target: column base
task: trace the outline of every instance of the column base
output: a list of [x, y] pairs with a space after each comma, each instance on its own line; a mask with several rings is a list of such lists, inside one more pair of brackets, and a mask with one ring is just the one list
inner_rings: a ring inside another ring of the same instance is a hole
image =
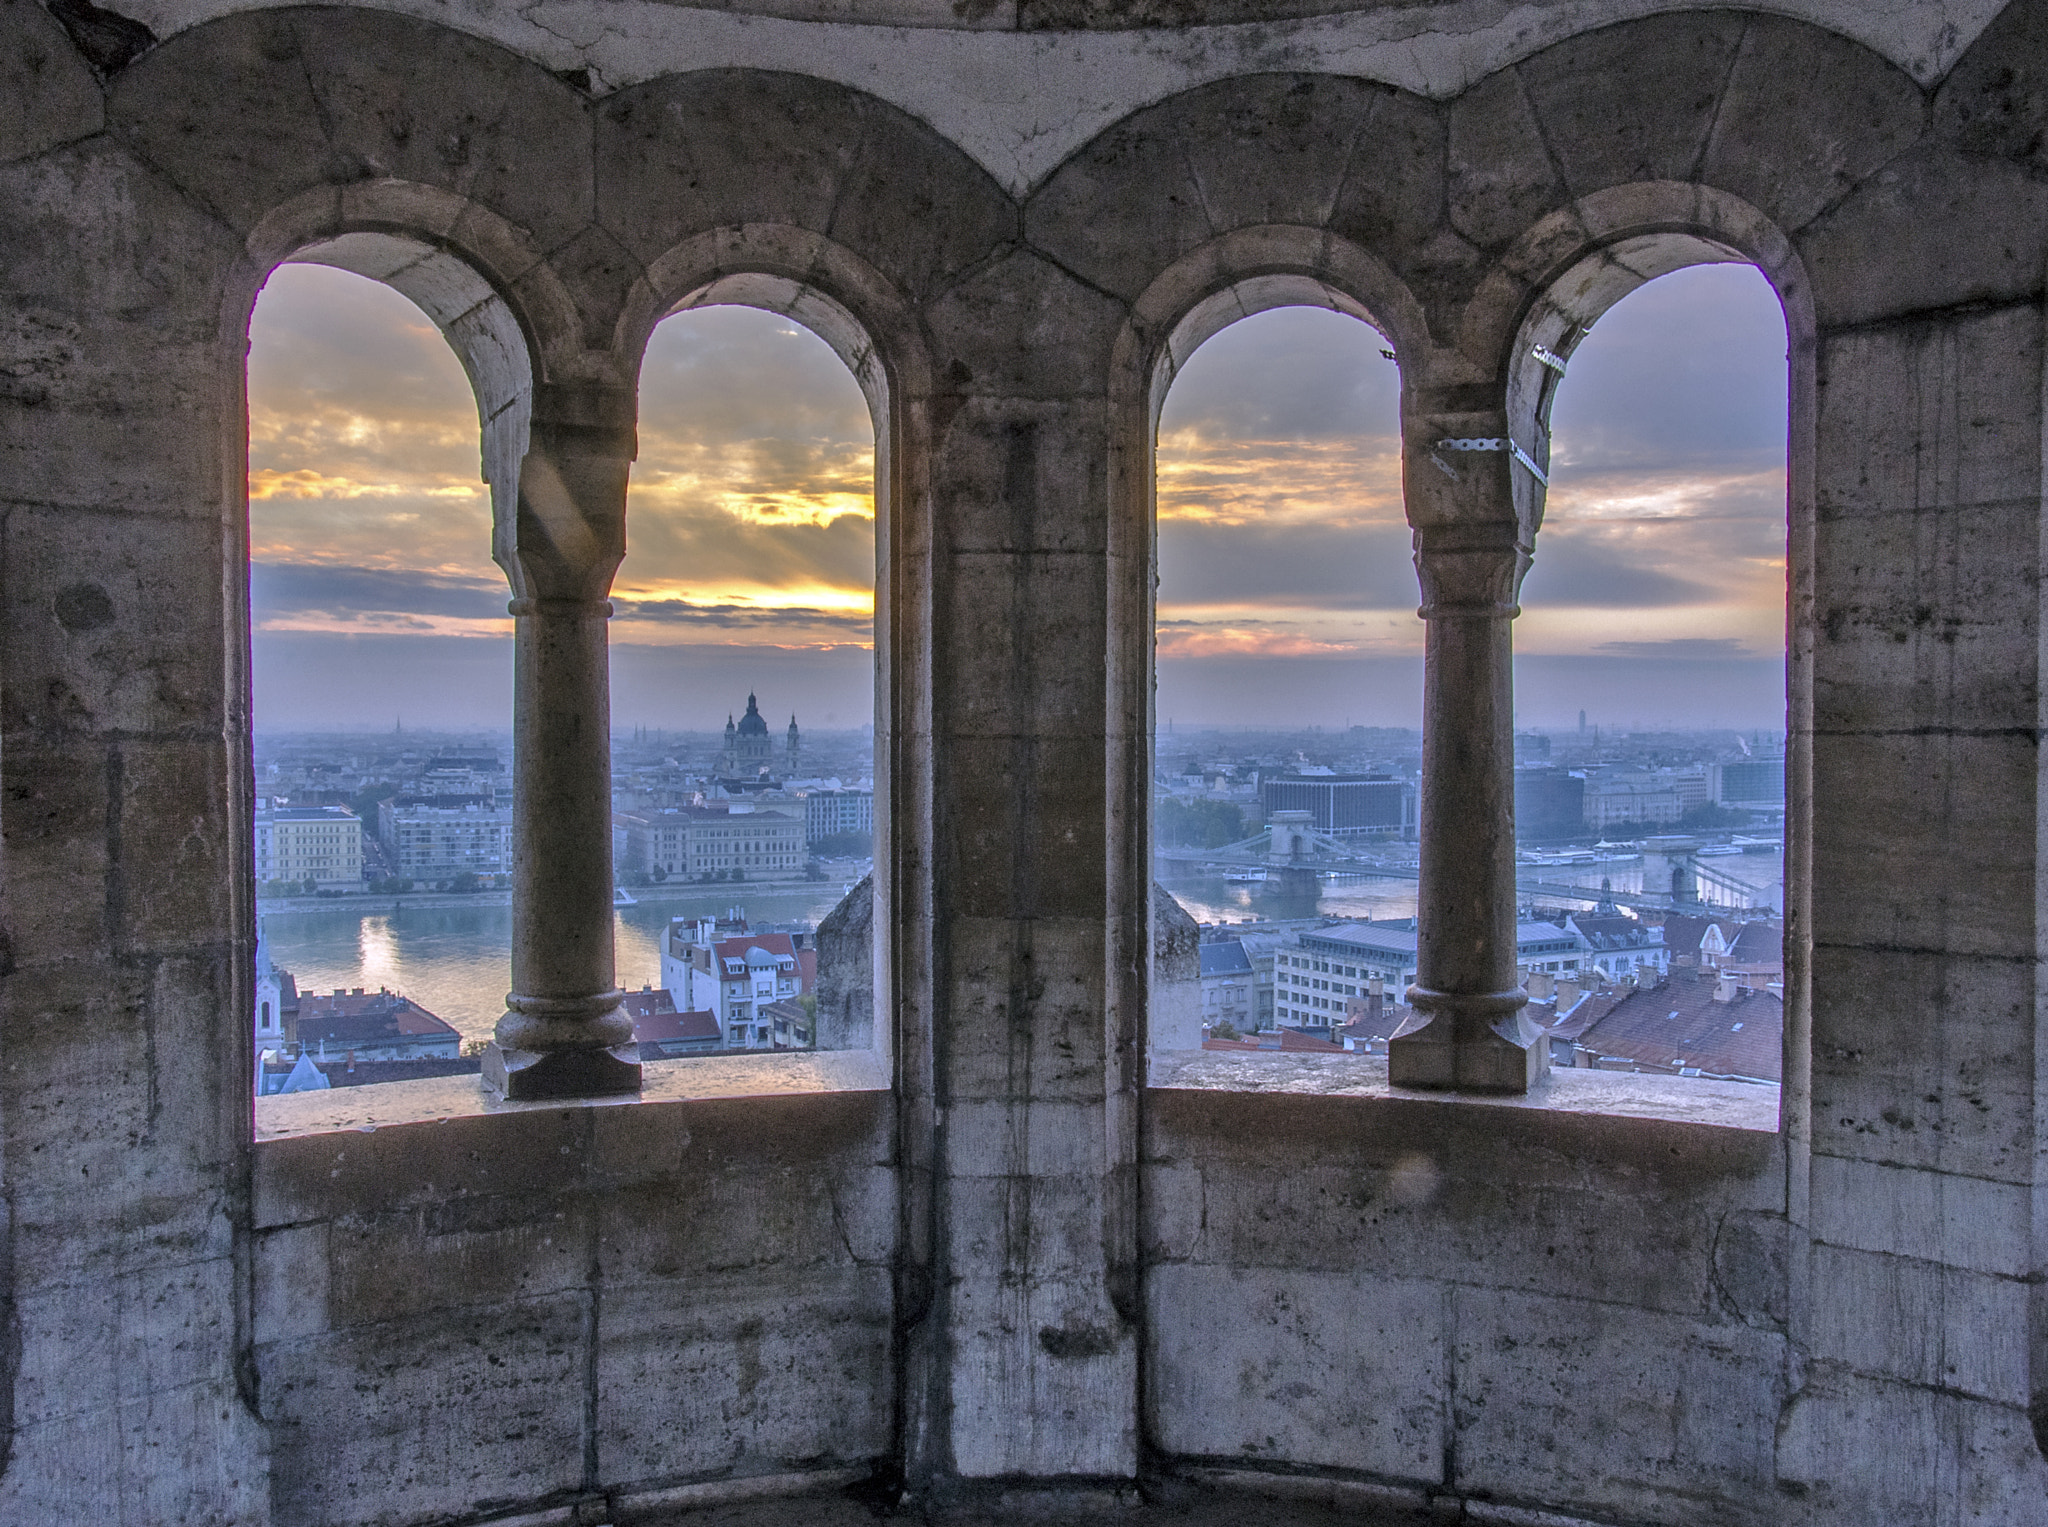
[[514, 1049], [494, 1041], [482, 1053], [482, 1080], [486, 1089], [506, 1101], [566, 1100], [639, 1094], [642, 1089], [642, 1070], [635, 1047], [567, 1049], [543, 1052]]
[[1417, 1011], [1388, 1039], [1390, 1085], [1412, 1088], [1526, 1094], [1549, 1070], [1549, 1040], [1540, 1027], [1519, 1010], [1527, 1003], [1526, 993], [1455, 994], [1411, 989], [1409, 996]]

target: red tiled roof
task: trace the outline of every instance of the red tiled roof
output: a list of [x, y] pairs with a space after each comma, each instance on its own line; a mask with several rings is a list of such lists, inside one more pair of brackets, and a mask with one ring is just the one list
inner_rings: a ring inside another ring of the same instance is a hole
[[1709, 975], [1695, 980], [1671, 980], [1623, 997], [1578, 1040], [1583, 1050], [1665, 1072], [1696, 1069], [1705, 1075], [1780, 1080], [1784, 1004], [1776, 993], [1739, 990], [1732, 1001], [1715, 1001], [1718, 982]]
[[459, 1031], [404, 995], [382, 990], [372, 993], [300, 994], [296, 1034], [301, 1045], [366, 1043], [403, 1038], [459, 1037]]
[[1330, 1053], [1343, 1053], [1343, 1046], [1339, 1043], [1319, 1039], [1288, 1029], [1282, 1029], [1278, 1049], [1285, 1051], [1300, 1051]]
[[674, 1014], [676, 1010], [672, 993], [665, 988], [655, 988], [649, 987], [637, 992], [627, 992], [620, 1008], [634, 1019], [637, 1025], [641, 1020], [663, 1014]]
[[790, 935], [783, 933], [772, 934], [764, 933], [720, 940], [713, 947], [713, 957], [722, 973], [725, 960], [739, 960], [743, 963], [749, 949], [759, 948], [772, 955], [794, 958], [796, 954]]

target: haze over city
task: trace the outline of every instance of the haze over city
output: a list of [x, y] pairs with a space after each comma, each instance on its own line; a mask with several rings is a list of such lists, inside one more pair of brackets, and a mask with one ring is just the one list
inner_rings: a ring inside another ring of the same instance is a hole
[[[1517, 626], [1520, 725], [1676, 726], [1783, 726], [1785, 337], [1777, 302], [1755, 269], [1732, 265], [1689, 269], [1648, 285], [1613, 309], [1579, 347], [1555, 406], [1550, 505]], [[477, 418], [463, 371], [427, 318], [389, 289], [324, 267], [286, 266], [270, 280], [253, 320], [250, 365], [252, 582], [258, 726], [267, 729], [505, 726], [510, 710], [510, 645], [503, 576], [489, 560], [489, 492], [478, 479]], [[1170, 391], [1160, 425], [1160, 725], [1416, 725], [1422, 641], [1396, 450], [1398, 375], [1377, 333], [1323, 310], [1282, 309], [1233, 325], [1196, 352]], [[710, 309], [679, 316], [657, 329], [642, 372], [640, 438], [613, 629], [615, 727], [717, 728], [752, 688], [775, 715], [795, 711], [809, 728], [857, 727], [870, 716], [873, 543], [871, 425], [859, 388], [825, 343], [785, 319], [747, 309]]]

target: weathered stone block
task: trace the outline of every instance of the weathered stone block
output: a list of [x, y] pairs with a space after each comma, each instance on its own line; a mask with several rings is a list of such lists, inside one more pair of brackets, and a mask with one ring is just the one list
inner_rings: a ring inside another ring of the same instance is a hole
[[1106, 1008], [1102, 923], [1084, 917], [1012, 919], [954, 915], [943, 926], [952, 981], [941, 994], [948, 1033], [938, 1038], [935, 1085], [943, 1099], [990, 1098], [1100, 1099], [1105, 1091], [1106, 1057], [1102, 1041]]
[[108, 91], [108, 124], [113, 134], [184, 189], [194, 200], [235, 229], [246, 232], [276, 206], [326, 181], [358, 179], [364, 166], [346, 159], [336, 163], [321, 117], [320, 102], [306, 68], [302, 31], [305, 18], [286, 11], [233, 16], [181, 33], [122, 71]]
[[1445, 1337], [1450, 1293], [1430, 1281], [1197, 1266], [1167, 1266], [1148, 1273], [1149, 1408], [1154, 1444], [1169, 1454], [1318, 1465], [1388, 1477], [1441, 1483], [1446, 1409]]
[[1103, 825], [1106, 819], [1101, 743], [1098, 738], [950, 737], [942, 744], [949, 766], [941, 782], [950, 910], [964, 917], [995, 916], [1042, 920], [1102, 916], [1105, 880]]
[[[1008, 1184], [1011, 1202], [972, 1192], [960, 1200], [967, 1219], [1011, 1240], [1012, 1254], [998, 1263], [984, 1254], [970, 1263], [957, 1259], [947, 1312], [954, 1356], [946, 1380], [952, 1408], [950, 1439], [960, 1473], [967, 1478], [1071, 1472], [1128, 1478], [1135, 1468], [1137, 1356], [1135, 1334], [1106, 1302], [1103, 1290], [1100, 1199], [1086, 1196], [1071, 1199], [1060, 1218], [1072, 1220], [1072, 1237], [1058, 1234], [1050, 1257], [1041, 1257], [1036, 1246], [1049, 1209], [1050, 1185]], [[1061, 1252], [1084, 1246], [1093, 1239], [1093, 1257], [1072, 1263]], [[1019, 1394], [1032, 1395], [1028, 1408], [1016, 1404]]]
[[1724, 89], [1700, 172], [1701, 180], [1742, 197], [1788, 234], [1796, 231], [1914, 143], [1926, 126], [1926, 100], [1913, 79], [1881, 57], [1841, 36], [1799, 21], [1759, 15], [1750, 18]]
[[0, 162], [23, 158], [100, 130], [105, 117], [98, 82], [52, 15], [31, 0], [7, 0], [0, 8]]
[[2037, 563], [2011, 550], [2039, 509], [2038, 499], [1825, 518], [1816, 526], [1814, 559], [1818, 587], [1826, 592], [1815, 611], [1814, 725], [1821, 733], [1943, 728], [1986, 731], [2029, 725], [2038, 708], [2035, 663], [2040, 617], [2027, 591], [2037, 580]]
[[[1816, 500], [1821, 519], [1934, 507], [2009, 505], [2039, 496], [2041, 477], [2041, 397], [2037, 385], [2043, 351], [2043, 318], [2037, 306], [2013, 306], [1886, 324], [1851, 333], [1823, 334], [1818, 353]], [[1822, 612], [1832, 603], [1833, 589], [1825, 580], [1816, 592]]]
[[2024, 2], [2004, 5], [1953, 67], [1935, 93], [1933, 123], [1936, 132], [1970, 154], [2003, 158], [2031, 167], [2036, 173], [2048, 168], [2048, 143], [2041, 128], [2048, 119], [2048, 7]]
[[1021, 552], [1100, 553], [1108, 546], [1107, 428], [1099, 402], [1022, 401], [973, 396], [951, 409], [934, 453], [935, 527], [940, 545], [952, 552]]
[[1446, 151], [1446, 215], [1453, 229], [1482, 248], [1496, 248], [1511, 242], [1566, 199], [1566, 191], [1549, 156], [1519, 75], [1510, 70], [1487, 76], [1458, 98], [1448, 109]]
[[[2014, 164], [1966, 155], [1939, 143], [1926, 143], [1893, 160], [1806, 228], [1796, 241], [1814, 284], [1816, 310], [1822, 329], [1875, 322], [1969, 304], [2018, 302], [2039, 288], [2039, 249], [2048, 239], [2048, 183]], [[1953, 229], [1970, 228], [1968, 239], [1954, 238]]]
[[1983, 1275], [1898, 1256], [1853, 1251], [1822, 1244], [1813, 1250], [1814, 1321], [1809, 1338], [1812, 1358], [1934, 1389], [1959, 1391], [2022, 1409], [2031, 1401], [2027, 1347], [2027, 1285], [2021, 1280]]
[[337, 170], [367, 168], [377, 175], [440, 188], [482, 204], [547, 247], [569, 235], [593, 216], [592, 131], [585, 98], [545, 69], [474, 35], [382, 10], [341, 7], [301, 14], [296, 27], [299, 67], [310, 82], [328, 141], [326, 167], [337, 182], [359, 178]]
[[2025, 1185], [1814, 1154], [1811, 1167], [1811, 1227], [1815, 1240], [1851, 1250], [1894, 1254], [1963, 1270], [2010, 1278], [2025, 1277], [2030, 1269], [2030, 1189]]
[[[225, 639], [219, 526], [194, 518], [129, 514], [94, 514], [76, 509], [19, 506], [5, 516], [4, 545], [9, 571], [4, 601], [8, 635], [6, 724], [10, 730], [147, 734], [218, 730], [227, 700], [221, 680]], [[223, 787], [224, 776], [179, 781], [196, 806]]]
[[573, 1189], [586, 1181], [591, 1110], [578, 1108], [538, 1108], [380, 1126], [376, 1129], [263, 1141], [255, 1150], [253, 1220], [258, 1228], [343, 1218], [422, 1205], [445, 1205], [470, 1197], [524, 1194], [536, 1198]]
[[1020, 209], [978, 165], [922, 123], [882, 101], [868, 99], [859, 103], [865, 131], [858, 160], [841, 175], [827, 234], [873, 266], [911, 302], [930, 300], [999, 248], [1020, 240]]
[[1813, 949], [1812, 1130], [1815, 1147], [1831, 1155], [2010, 1181], [2025, 1180], [2035, 1148], [2033, 1127], [2034, 1087], [2030, 1061], [2036, 1023], [2035, 977], [2032, 962], [1921, 950], [1821, 945]]
[[[110, 766], [118, 754], [118, 745], [74, 739], [67, 745], [42, 742], [24, 731], [33, 718], [10, 716], [0, 771], [6, 782], [6, 813], [0, 824], [6, 837], [8, 925], [12, 959], [25, 966], [47, 961], [89, 959], [104, 952], [109, 932], [109, 882], [112, 860], [106, 827], [113, 814], [110, 792], [118, 792], [118, 775]], [[48, 995], [26, 990], [10, 995], [11, 1011], [25, 1014]], [[11, 711], [12, 686], [0, 695], [0, 706]]]
[[680, 1476], [762, 1473], [835, 1461], [859, 1464], [888, 1448], [890, 1295], [888, 1271], [875, 1267], [804, 1280], [798, 1289], [764, 1285], [752, 1277], [694, 1281], [682, 1297], [674, 1284], [606, 1290], [601, 1309], [597, 1376], [600, 1473], [608, 1481], [664, 1480]]
[[1602, 28], [1547, 48], [1515, 67], [1555, 163], [1575, 197], [1628, 181], [1691, 180], [1701, 162], [1747, 19], [1732, 12], [1655, 17]]
[[840, 85], [797, 75], [741, 69], [717, 69], [664, 78], [617, 92], [596, 108], [597, 216], [642, 263], [651, 263], [688, 235], [723, 223], [787, 223], [827, 233], [843, 188], [859, 171], [874, 103]]
[[1177, 137], [1179, 111], [1174, 101], [1139, 112], [1103, 133], [1059, 168], [1028, 200], [1023, 213], [1026, 238], [1083, 279], [1128, 301], [1135, 300], [1167, 267], [1217, 233], [1204, 205], [1201, 190]]
[[934, 365], [948, 391], [1018, 399], [1056, 399], [1100, 396], [1106, 388], [1112, 347], [1125, 317], [1122, 305], [1030, 250], [1017, 250], [978, 269], [926, 309], [934, 345]]
[[984, 682], [957, 684], [958, 702], [948, 708], [948, 724], [955, 736], [988, 739], [1022, 736], [1068, 744], [1100, 743], [1108, 704], [1101, 658], [1107, 639], [1109, 592], [1104, 558], [1089, 553], [958, 553], [945, 559], [933, 621], [946, 634], [945, 663], [956, 672], [980, 674]]
[[7, 1473], [0, 1477], [0, 1519], [29, 1522], [64, 1520], [82, 1512], [90, 1520], [118, 1521], [123, 1517], [171, 1527], [257, 1527], [275, 1520], [267, 1511], [261, 1431], [230, 1382], [202, 1383], [111, 1406], [79, 1410], [14, 1431]]
[[588, 1294], [578, 1292], [527, 1303], [477, 1307], [460, 1323], [439, 1314], [258, 1347], [256, 1359], [265, 1419], [270, 1429], [273, 1521], [333, 1527], [388, 1522], [406, 1515], [468, 1516], [494, 1502], [537, 1500], [581, 1484]]
[[443, 1312], [492, 1307], [582, 1288], [587, 1284], [593, 1231], [588, 1203], [551, 1196], [501, 1197], [467, 1197], [419, 1210], [352, 1217], [329, 1226], [328, 1327], [336, 1331]]
[[1456, 1480], [1460, 1494], [1543, 1500], [1557, 1508], [1694, 1527], [1770, 1521], [1775, 1508], [1774, 1435], [1783, 1389], [1784, 1339], [1743, 1325], [1687, 1320], [1590, 1301], [1461, 1289], [1454, 1296]]
[[2012, 856], [2009, 845], [2032, 839], [2035, 823], [2033, 793], [2040, 750], [2030, 737], [1936, 732], [1923, 735], [1828, 736], [1817, 741], [1813, 766], [1815, 835], [1813, 936], [1816, 941], [2015, 957], [2032, 953], [2034, 943], [2033, 866]]
[[252, 1238], [253, 1281], [252, 1326], [257, 1344], [280, 1342], [320, 1335], [329, 1329], [328, 1304], [330, 1273], [329, 1223], [289, 1226], [257, 1233]]
[[1351, 144], [1342, 188], [1327, 220], [1332, 231], [1347, 237], [1412, 281], [1438, 262], [1433, 251], [1463, 242], [1446, 223], [1448, 115], [1444, 108], [1400, 91], [1375, 90], [1368, 116]]
[[[1357, 157], [1401, 164], [1405, 173], [1427, 175], [1435, 166], [1423, 155], [1418, 165], [1392, 122], [1381, 123], [1380, 108], [1395, 93], [1383, 86], [1338, 76], [1282, 73], [1239, 78], [1190, 92], [1174, 101], [1174, 136], [1185, 156], [1211, 227], [1217, 234], [1241, 227], [1279, 224], [1318, 228], [1330, 223], [1346, 173]], [[1427, 103], [1415, 102], [1421, 116], [1434, 113]]]

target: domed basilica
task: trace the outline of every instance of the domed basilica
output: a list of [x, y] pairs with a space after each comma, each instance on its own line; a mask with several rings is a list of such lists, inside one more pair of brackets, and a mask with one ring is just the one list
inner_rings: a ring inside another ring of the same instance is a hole
[[[775, 765], [774, 748], [767, 722], [760, 714], [755, 694], [749, 693], [745, 714], [735, 723], [729, 714], [720, 765], [720, 775], [736, 778], [756, 778], [770, 773]], [[796, 719], [792, 713], [785, 740], [784, 773], [796, 774], [800, 757], [801, 739]]]

